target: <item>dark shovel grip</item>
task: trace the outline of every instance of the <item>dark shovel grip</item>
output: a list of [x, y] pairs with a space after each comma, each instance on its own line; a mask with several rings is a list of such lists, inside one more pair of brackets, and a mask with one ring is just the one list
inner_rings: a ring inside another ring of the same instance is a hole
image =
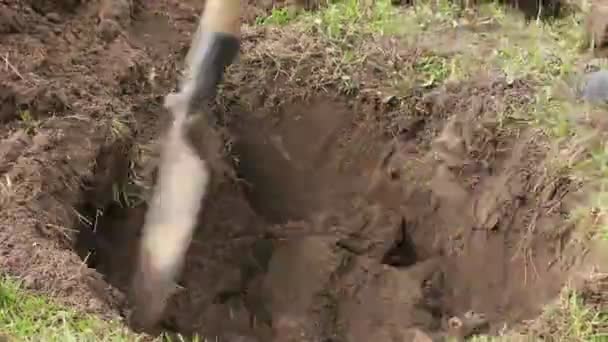
[[210, 40], [205, 53], [199, 62], [199, 72], [195, 77], [194, 91], [188, 107], [188, 113], [198, 112], [205, 102], [215, 97], [217, 93], [217, 89], [223, 78], [225, 70], [235, 59], [239, 51], [240, 45], [240, 39], [231, 34], [220, 32], [213, 32], [206, 38]]

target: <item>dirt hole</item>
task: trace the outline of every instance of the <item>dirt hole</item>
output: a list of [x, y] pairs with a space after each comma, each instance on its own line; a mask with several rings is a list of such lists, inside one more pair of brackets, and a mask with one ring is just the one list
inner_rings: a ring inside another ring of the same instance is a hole
[[[385, 341], [412, 336], [414, 327], [434, 336], [465, 335], [473, 331], [492, 332], [538, 314], [541, 307], [557, 295], [566, 275], [556, 266], [562, 258], [560, 246], [566, 211], [561, 204], [569, 189], [566, 181], [547, 178], [540, 170], [545, 151], [532, 133], [514, 137], [494, 128], [483, 127], [477, 119], [499, 95], [512, 94], [523, 90], [497, 81], [486, 81], [467, 99], [466, 90], [442, 89], [439, 97], [414, 97], [411, 108], [423, 108], [411, 113], [408, 120], [399, 122], [395, 136], [395, 122], [374, 104], [353, 103], [343, 98], [314, 98], [305, 103], [292, 103], [274, 111], [248, 111], [235, 105], [222, 114], [232, 141], [230, 158], [241, 181], [221, 181], [208, 196], [180, 284], [184, 287], [173, 299], [162, 327], [188, 335], [196, 333], [229, 341], [243, 338], [284, 341], [308, 339], [330, 341]], [[146, 207], [125, 208], [113, 203], [100, 213], [95, 197], [108, 196], [112, 182], [102, 181], [92, 186], [83, 210], [96, 219], [95, 232], [82, 228], [77, 250], [118, 289], [125, 290], [131, 271], [135, 248]], [[125, 173], [125, 159], [115, 158], [98, 173], [107, 180]], [[124, 297], [104, 295], [106, 300], [125, 310]], [[465, 332], [459, 322], [475, 322]]]

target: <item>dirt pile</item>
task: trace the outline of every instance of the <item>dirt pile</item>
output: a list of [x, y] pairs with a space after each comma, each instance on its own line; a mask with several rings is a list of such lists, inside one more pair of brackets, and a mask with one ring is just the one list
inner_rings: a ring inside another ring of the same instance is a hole
[[[425, 51], [379, 40], [368, 62], [346, 79], [334, 72], [340, 55], [315, 36], [306, 38], [303, 33], [249, 27], [245, 29], [242, 60], [229, 71], [214, 113], [226, 146], [214, 146], [218, 156], [233, 164], [236, 177], [217, 177], [206, 202], [181, 282], [183, 288], [173, 299], [162, 329], [230, 341], [408, 341], [421, 331], [438, 338], [446, 334], [465, 335], [478, 329], [496, 332], [504, 326], [534, 317], [558, 292], [569, 268], [582, 261], [566, 248], [571, 227], [565, 219], [570, 210], [568, 198], [577, 185], [548, 173], [544, 165], [547, 149], [542, 134], [512, 125], [502, 126], [501, 115], [514, 109], [514, 102], [531, 102], [531, 84], [489, 77], [427, 90], [415, 88], [399, 99], [382, 88], [377, 61], [395, 68], [406, 67]], [[1, 137], [2, 200], [0, 214], [0, 266], [4, 273], [23, 277], [30, 288], [50, 293], [84, 309], [109, 315], [124, 314], [129, 309], [122, 294], [128, 281], [145, 208], [146, 189], [153, 180], [155, 144], [168, 120], [160, 106], [164, 94], [172, 87], [200, 8], [170, 0], [147, 3], [129, 15], [123, 12], [107, 17], [100, 2], [84, 2], [68, 11], [59, 5], [49, 8], [15, 0], [0, 1], [0, 38], [7, 72], [2, 74]], [[454, 326], [453, 316], [465, 321], [465, 327]]]

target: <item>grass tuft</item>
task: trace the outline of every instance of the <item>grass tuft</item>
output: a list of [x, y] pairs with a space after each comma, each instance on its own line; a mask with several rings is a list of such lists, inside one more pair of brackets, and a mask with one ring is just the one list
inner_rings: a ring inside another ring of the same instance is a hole
[[286, 8], [274, 8], [268, 16], [260, 17], [256, 18], [255, 24], [258, 25], [280, 25], [278, 26], [286, 25], [292, 21], [296, 18], [297, 14], [296, 12], [290, 9]]
[[414, 64], [414, 70], [421, 77], [423, 87], [431, 87], [446, 80], [450, 74], [450, 70], [448, 66], [449, 62], [447, 58], [433, 55], [429, 56], [425, 56], [418, 59]]
[[24, 126], [24, 130], [29, 134], [35, 134], [36, 130], [40, 127], [40, 121], [34, 118], [29, 110], [23, 110], [19, 111], [19, 120]]
[[118, 322], [106, 322], [92, 316], [79, 313], [56, 304], [45, 298], [30, 294], [23, 290], [19, 282], [5, 277], [0, 279], [0, 334], [4, 334], [10, 341], [47, 341], [51, 342], [86, 341], [140, 341], [142, 337], [132, 334]]

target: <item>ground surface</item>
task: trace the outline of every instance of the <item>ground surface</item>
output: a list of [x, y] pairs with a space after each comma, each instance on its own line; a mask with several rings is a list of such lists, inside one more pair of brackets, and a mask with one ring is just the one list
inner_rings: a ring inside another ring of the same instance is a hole
[[[491, 21], [406, 36], [397, 33], [413, 29], [411, 19], [398, 21], [392, 36], [377, 33], [394, 27], [393, 15], [409, 15], [379, 3], [376, 13], [362, 32], [349, 7], [333, 8], [289, 26], [290, 14], [277, 10], [267, 17], [263, 4], [247, 4], [242, 57], [227, 73], [225, 84], [212, 111], [219, 134], [204, 145], [216, 174], [181, 282], [183, 289], [172, 299], [162, 330], [229, 341], [409, 341], [422, 332], [433, 337], [469, 335], [472, 331], [498, 335], [536, 317], [559, 296], [566, 281], [588, 273], [590, 252], [571, 217], [583, 200], [580, 179], [555, 164], [556, 133], [564, 129], [554, 116], [528, 118], [527, 113], [546, 114], [546, 102], [539, 113], [539, 88], [553, 70], [533, 63], [554, 55], [523, 55], [533, 62], [520, 64], [498, 32], [494, 41], [487, 33], [514, 30]], [[156, 159], [157, 143], [169, 118], [161, 106], [163, 96], [172, 89], [200, 9], [187, 2], [168, 0], [130, 4], [119, 0], [96, 2], [1, 0], [0, 5], [0, 36], [3, 71], [0, 86], [0, 171], [2, 175], [0, 209], [0, 268], [3, 274], [21, 279], [27, 289], [47, 294], [76, 309], [111, 319], [126, 315], [129, 309], [124, 297]], [[477, 58], [484, 52], [497, 58], [497, 64], [475, 69], [465, 53], [474, 45]], [[417, 28], [450, 23], [452, 18], [425, 16], [413, 17]], [[453, 316], [466, 322], [464, 330], [449, 327]], [[560, 150], [566, 155], [573, 164], [577, 156], [572, 150]], [[591, 298], [602, 298], [597, 280]], [[532, 328], [551, 333], [561, 327]]]

